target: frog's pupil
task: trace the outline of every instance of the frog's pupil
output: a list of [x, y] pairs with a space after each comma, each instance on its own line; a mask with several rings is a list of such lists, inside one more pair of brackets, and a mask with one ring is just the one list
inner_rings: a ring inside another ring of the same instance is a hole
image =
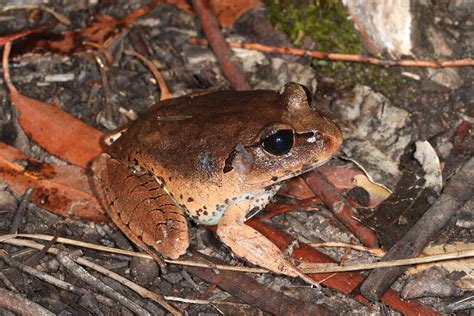
[[262, 148], [269, 153], [278, 156], [283, 155], [289, 152], [293, 146], [294, 139], [292, 130], [280, 130], [262, 139], [261, 144]]

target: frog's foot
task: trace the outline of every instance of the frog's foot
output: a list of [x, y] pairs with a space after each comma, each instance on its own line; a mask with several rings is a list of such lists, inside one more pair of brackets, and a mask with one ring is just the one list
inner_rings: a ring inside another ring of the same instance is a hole
[[218, 225], [217, 234], [222, 241], [238, 256], [254, 264], [276, 273], [283, 274], [294, 277], [299, 276], [306, 282], [319, 288], [320, 284], [315, 281], [296, 268], [284, 255], [277, 246], [257, 231], [244, 223], [246, 214], [248, 210], [248, 206], [240, 204], [230, 205]]
[[106, 154], [101, 154], [94, 162], [92, 168], [94, 172], [94, 181], [99, 200], [113, 221], [131, 241], [151, 255], [159, 263], [164, 261], [149, 247], [151, 247], [166, 257], [174, 259], [185, 253], [189, 243], [187, 221], [181, 209], [173, 202], [171, 198], [149, 174], [133, 175], [125, 165]]

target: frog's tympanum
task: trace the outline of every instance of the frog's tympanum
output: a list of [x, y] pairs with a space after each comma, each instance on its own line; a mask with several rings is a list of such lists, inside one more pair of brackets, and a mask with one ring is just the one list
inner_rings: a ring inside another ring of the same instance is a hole
[[301, 277], [309, 282], [313, 281], [298, 270], [273, 243], [254, 229], [244, 224], [247, 217], [266, 205], [284, 181], [323, 164], [339, 149], [342, 141], [341, 131], [333, 121], [311, 107], [306, 91], [297, 83], [287, 83], [281, 92], [269, 90], [243, 91], [223, 91], [197, 96], [188, 96], [162, 101], [153, 106], [145, 116], [135, 121], [109, 148], [107, 154], [101, 154], [93, 164], [94, 179], [99, 200], [117, 226], [134, 242], [148, 252], [153, 248], [167, 258], [176, 258], [185, 253], [189, 243], [186, 215], [197, 223], [217, 226], [217, 235], [237, 255], [253, 263], [278, 273]]

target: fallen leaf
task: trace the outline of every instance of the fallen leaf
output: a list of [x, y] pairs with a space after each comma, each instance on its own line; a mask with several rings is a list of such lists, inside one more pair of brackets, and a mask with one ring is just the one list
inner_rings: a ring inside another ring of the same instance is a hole
[[228, 0], [211, 0], [209, 3], [212, 10], [217, 17], [222, 27], [228, 27], [234, 24], [235, 21], [246, 12], [251, 9], [260, 8], [264, 5], [258, 0], [242, 0], [238, 1]]
[[[390, 196], [391, 192], [382, 186], [370, 181], [364, 173], [359, 170], [341, 166], [328, 166], [326, 165], [316, 169], [320, 172], [341, 192], [346, 192], [358, 186], [362, 188], [368, 192], [370, 197], [369, 205], [366, 207], [374, 208]], [[299, 177], [291, 179], [287, 182], [284, 188], [277, 193], [291, 196], [301, 200], [308, 199], [314, 197], [314, 194], [303, 179]]]
[[78, 166], [86, 168], [91, 161], [102, 151], [100, 145], [103, 133], [88, 125], [57, 107], [25, 96], [19, 93], [11, 81], [8, 66], [8, 57], [11, 47], [11, 43], [7, 43], [4, 48], [3, 59], [4, 78], [10, 92], [10, 97], [19, 114], [19, 122], [24, 131], [33, 140], [52, 154], [57, 156]]
[[37, 205], [59, 215], [67, 217], [75, 217], [87, 220], [103, 221], [107, 221], [107, 216], [101, 208], [90, 189], [89, 182], [85, 170], [79, 167], [66, 165], [62, 166], [44, 163], [28, 156], [16, 149], [0, 142], [0, 177], [16, 194], [21, 195], [29, 188], [33, 188], [34, 192], [32, 196], [31, 201]]

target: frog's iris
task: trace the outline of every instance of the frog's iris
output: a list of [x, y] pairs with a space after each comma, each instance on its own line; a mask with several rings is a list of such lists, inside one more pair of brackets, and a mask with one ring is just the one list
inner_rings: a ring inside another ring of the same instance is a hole
[[294, 134], [292, 130], [284, 129], [286, 130], [279, 130], [272, 134], [266, 137], [261, 140], [261, 146], [264, 150], [273, 155], [279, 156], [284, 155], [289, 152], [292, 148], [294, 143]]

